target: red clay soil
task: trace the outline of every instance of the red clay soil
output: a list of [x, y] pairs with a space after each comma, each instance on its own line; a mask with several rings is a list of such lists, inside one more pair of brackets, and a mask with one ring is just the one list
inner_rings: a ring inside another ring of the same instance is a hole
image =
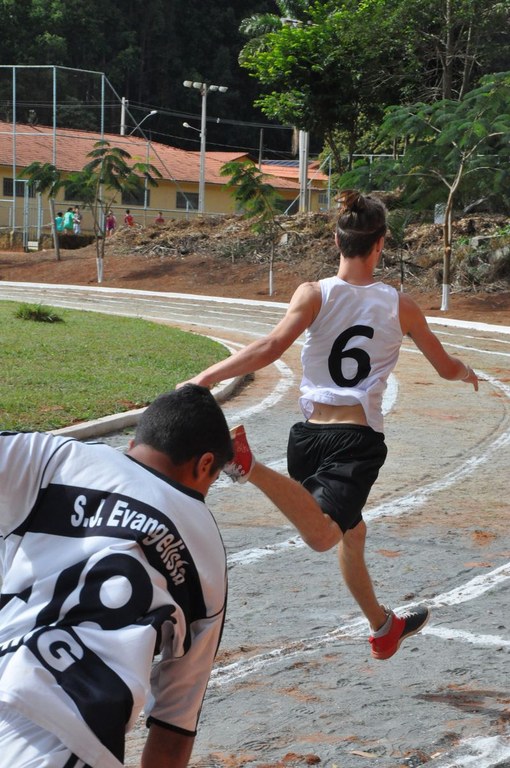
[[[316, 231], [307, 238], [303, 231], [293, 233], [297, 237], [291, 248], [277, 254], [274, 265], [272, 298], [268, 296], [269, 276], [267, 250], [263, 249], [248, 228], [225, 232], [189, 230], [175, 232], [183, 227], [149, 228], [135, 232], [120, 231], [107, 241], [105, 253], [103, 286], [165, 292], [187, 293], [286, 302], [300, 283], [336, 273], [337, 254], [329, 227], [317, 235]], [[75, 250], [61, 248], [61, 260], [57, 261], [53, 250], [32, 253], [0, 253], [0, 281], [87, 285], [97, 285], [95, 245]], [[510, 325], [510, 287], [507, 282], [481, 290], [452, 290], [451, 310], [441, 313], [441, 284], [432, 276], [426, 279], [411, 281], [404, 287], [418, 302], [426, 314], [498, 324]], [[390, 267], [380, 273], [381, 278], [398, 286], [398, 270]]]

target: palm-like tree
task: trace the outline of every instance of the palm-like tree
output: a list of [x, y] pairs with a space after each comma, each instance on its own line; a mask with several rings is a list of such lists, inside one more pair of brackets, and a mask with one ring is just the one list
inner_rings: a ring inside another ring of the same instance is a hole
[[52, 163], [42, 163], [38, 161], [33, 161], [25, 170], [23, 174], [34, 185], [36, 192], [40, 195], [44, 193], [48, 193], [52, 232], [55, 248], [56, 259], [60, 261], [60, 248], [59, 235], [55, 223], [55, 211], [54, 198], [58, 191], [63, 185], [63, 181], [59, 170]]
[[157, 186], [156, 177], [161, 178], [161, 174], [153, 165], [146, 163], [139, 163], [130, 164], [131, 156], [128, 152], [118, 147], [112, 147], [108, 141], [101, 140], [95, 143], [94, 148], [88, 155], [91, 159], [80, 171], [71, 173], [65, 182], [66, 190], [88, 207], [92, 214], [95, 239], [98, 282], [102, 282], [105, 245], [105, 227], [106, 215], [118, 194], [137, 193], [144, 182], [152, 186]]
[[267, 34], [278, 31], [286, 23], [294, 23], [299, 20], [299, 16], [310, 3], [305, 0], [274, 0], [281, 14], [265, 13], [254, 14], [242, 20], [239, 27], [239, 32], [250, 39], [239, 55], [242, 62], [243, 52], [248, 52], [252, 53], [260, 49], [264, 46], [265, 38]]

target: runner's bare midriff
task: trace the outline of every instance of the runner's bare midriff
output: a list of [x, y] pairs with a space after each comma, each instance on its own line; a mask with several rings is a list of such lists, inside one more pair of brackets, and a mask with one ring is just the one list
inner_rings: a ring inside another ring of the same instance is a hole
[[326, 424], [335, 423], [348, 423], [362, 425], [368, 425], [363, 407], [359, 404], [355, 405], [331, 405], [314, 402], [312, 416], [307, 420], [312, 423]]

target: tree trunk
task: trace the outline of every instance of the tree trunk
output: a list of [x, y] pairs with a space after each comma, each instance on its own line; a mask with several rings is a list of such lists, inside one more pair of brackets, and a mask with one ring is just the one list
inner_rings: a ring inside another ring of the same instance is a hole
[[445, 11], [445, 46], [443, 68], [443, 80], [442, 95], [443, 99], [451, 99], [452, 93], [454, 54], [453, 48], [452, 21], [451, 0], [446, 0]]
[[97, 273], [97, 281], [98, 283], [102, 283], [103, 279], [103, 271], [104, 259], [101, 257], [97, 257], [96, 259]]
[[48, 200], [49, 204], [51, 221], [51, 227], [54, 244], [56, 259], [58, 261], [60, 261], [60, 241], [59, 234], [56, 228], [55, 219], [55, 203], [54, 198], [50, 196]]
[[459, 102], [463, 99], [466, 92], [468, 91], [471, 79], [472, 72], [475, 61], [475, 52], [476, 46], [473, 39], [474, 38], [473, 29], [473, 20], [471, 20], [469, 24], [465, 49], [464, 54], [464, 59], [462, 79], [459, 95]]
[[269, 296], [273, 296], [273, 269], [274, 255], [275, 245], [272, 239], [270, 248], [269, 271]]
[[450, 288], [451, 280], [451, 265], [452, 243], [452, 219], [453, 197], [450, 191], [445, 209], [445, 219], [443, 227], [444, 239], [443, 271], [442, 290], [442, 296], [441, 311], [448, 311], [449, 307]]
[[103, 280], [104, 257], [105, 249], [106, 230], [105, 221], [105, 216], [103, 211], [101, 211], [102, 224], [101, 227], [97, 218], [97, 211], [96, 214], [94, 224], [94, 229], [96, 250], [97, 280], [100, 284]]
[[342, 157], [340, 152], [338, 146], [334, 140], [334, 135], [332, 131], [328, 130], [325, 132], [325, 136], [326, 142], [330, 150], [335, 162], [336, 167], [336, 171], [339, 173], [343, 172]]

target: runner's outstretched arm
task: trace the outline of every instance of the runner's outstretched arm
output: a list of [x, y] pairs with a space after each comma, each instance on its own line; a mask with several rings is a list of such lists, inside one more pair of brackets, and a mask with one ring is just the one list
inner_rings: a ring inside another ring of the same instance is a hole
[[313, 321], [320, 307], [320, 290], [317, 283], [303, 283], [295, 292], [284, 317], [268, 335], [253, 342], [224, 360], [209, 367], [188, 381], [180, 384], [189, 383], [210, 387], [226, 379], [251, 373], [264, 367], [279, 359], [282, 355]]
[[448, 354], [435, 334], [431, 331], [421, 310], [411, 297], [405, 294], [399, 294], [399, 314], [402, 331], [411, 337], [416, 345], [432, 365], [440, 376], [448, 380], [459, 380], [473, 385], [474, 389], [478, 392], [478, 377], [472, 368], [459, 359]]

